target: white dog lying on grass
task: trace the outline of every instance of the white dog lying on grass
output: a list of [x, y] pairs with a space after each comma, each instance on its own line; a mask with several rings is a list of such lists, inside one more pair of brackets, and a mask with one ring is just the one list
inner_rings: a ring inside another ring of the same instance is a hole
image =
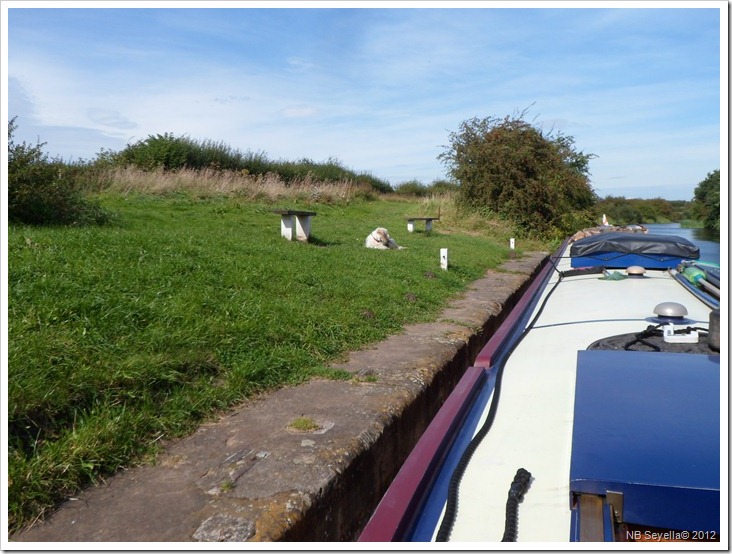
[[365, 245], [367, 248], [382, 249], [403, 249], [404, 247], [398, 245], [389, 235], [387, 229], [380, 227], [371, 232], [365, 241]]

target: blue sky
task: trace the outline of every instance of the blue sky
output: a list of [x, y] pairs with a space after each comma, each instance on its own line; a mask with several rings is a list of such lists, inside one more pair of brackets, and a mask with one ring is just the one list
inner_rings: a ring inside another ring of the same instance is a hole
[[574, 137], [577, 149], [599, 156], [590, 163], [592, 184], [598, 195], [691, 200], [695, 185], [720, 166], [726, 179], [727, 127], [726, 50], [720, 67], [721, 43], [727, 44], [727, 2], [660, 3], [576, 2], [562, 4], [521, 2], [381, 3], [376, 2], [266, 3], [233, 2], [178, 5], [174, 3], [40, 3], [10, 1], [1, 5], [8, 12], [3, 85], [7, 87], [5, 117], [18, 116], [16, 141], [45, 142], [47, 153], [67, 159], [93, 159], [101, 149], [121, 150], [127, 144], [163, 132], [223, 142], [242, 151], [263, 152], [271, 159], [324, 161], [332, 157], [356, 171], [366, 171], [395, 185], [415, 178], [426, 184], [446, 177], [446, 167], [437, 159], [462, 121], [475, 117], [502, 117], [528, 110], [525, 119], [548, 131], [553, 129]]

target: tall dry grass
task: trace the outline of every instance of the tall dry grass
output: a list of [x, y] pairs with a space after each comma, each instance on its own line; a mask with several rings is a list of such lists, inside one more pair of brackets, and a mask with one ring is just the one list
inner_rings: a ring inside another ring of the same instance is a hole
[[447, 191], [439, 194], [429, 196], [418, 199], [418, 213], [413, 214], [419, 216], [440, 216], [438, 232], [451, 234], [455, 233], [486, 237], [501, 244], [508, 245], [511, 238], [517, 239], [519, 246], [522, 250], [531, 250], [544, 251], [552, 249], [559, 245], [526, 234], [509, 221], [487, 208], [479, 209], [464, 207], [458, 201], [458, 196], [456, 192]]
[[174, 192], [187, 192], [200, 195], [233, 195], [255, 201], [275, 201], [285, 199], [290, 199], [321, 203], [332, 203], [347, 202], [357, 198], [374, 198], [378, 195], [369, 184], [346, 180], [334, 182], [321, 182], [309, 176], [287, 183], [275, 174], [253, 176], [244, 171], [238, 171], [205, 169], [201, 170], [185, 169], [174, 171], [155, 170], [145, 171], [132, 167], [121, 168], [117, 167], [102, 170], [98, 178], [99, 186], [97, 192], [108, 191], [124, 194], [139, 193], [164, 194]]
[[514, 232], [509, 223], [501, 219], [498, 215], [486, 210], [479, 211], [474, 209], [468, 209], [460, 205], [457, 199], [457, 194], [453, 192], [445, 192], [440, 194], [427, 196], [419, 200], [419, 216], [439, 216], [441, 229], [446, 230], [459, 230], [463, 232], [482, 234], [488, 233], [498, 237], [509, 236]]

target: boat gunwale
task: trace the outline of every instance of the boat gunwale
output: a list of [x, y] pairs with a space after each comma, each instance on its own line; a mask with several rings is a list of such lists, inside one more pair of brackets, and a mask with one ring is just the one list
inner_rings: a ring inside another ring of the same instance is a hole
[[485, 382], [491, 363], [516, 339], [515, 328], [533, 308], [544, 290], [556, 266], [556, 262], [571, 242], [567, 238], [549, 259], [506, 318], [494, 333], [448, 397], [407, 458], [358, 538], [358, 542], [386, 542], [403, 541], [410, 532], [442, 464], [456, 438], [456, 434], [452, 432], [467, 414], [481, 384]]
[[472, 365], [478, 367], [489, 368], [495, 365], [496, 359], [514, 339], [513, 335], [516, 327], [520, 320], [530, 312], [546, 285], [552, 273], [556, 268], [556, 262], [566, 250], [570, 239], [566, 239], [562, 244], [548, 260], [540, 272], [519, 300], [506, 319], [493, 334], [478, 354]]

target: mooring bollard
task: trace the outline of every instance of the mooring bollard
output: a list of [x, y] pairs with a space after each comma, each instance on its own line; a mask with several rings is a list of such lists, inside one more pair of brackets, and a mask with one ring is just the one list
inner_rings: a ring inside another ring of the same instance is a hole
[[448, 266], [448, 250], [447, 248], [443, 248], [441, 249], [440, 250], [440, 263], [441, 267], [443, 270], [447, 270]]

